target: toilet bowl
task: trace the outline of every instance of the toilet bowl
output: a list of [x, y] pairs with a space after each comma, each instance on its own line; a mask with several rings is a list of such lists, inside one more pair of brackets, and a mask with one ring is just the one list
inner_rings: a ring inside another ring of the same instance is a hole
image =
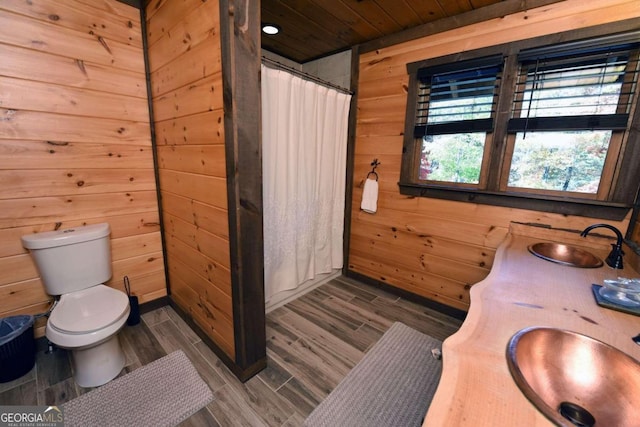
[[41, 277], [46, 292], [50, 295], [60, 297], [51, 312], [46, 327], [46, 337], [58, 347], [70, 350], [72, 362], [74, 380], [82, 387], [96, 387], [106, 383], [117, 376], [125, 365], [125, 357], [119, 342], [118, 333], [126, 322], [130, 309], [128, 296], [123, 292], [104, 285], [111, 277], [110, 228], [108, 224], [104, 223], [70, 229], [39, 233], [22, 236], [22, 245], [30, 251]]
[[58, 347], [70, 350], [75, 382], [82, 387], [94, 387], [104, 384], [117, 376], [125, 365], [125, 358], [120, 346], [117, 334], [126, 322], [130, 309], [127, 294], [104, 285], [98, 285], [93, 287], [61, 296], [59, 302], [53, 310], [46, 325], [46, 337]]

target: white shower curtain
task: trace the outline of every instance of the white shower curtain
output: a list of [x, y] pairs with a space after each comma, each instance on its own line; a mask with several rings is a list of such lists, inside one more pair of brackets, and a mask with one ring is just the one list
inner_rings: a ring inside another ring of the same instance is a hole
[[270, 68], [262, 65], [262, 110], [264, 246], [265, 296], [266, 301], [279, 292], [290, 290], [321, 273], [327, 273], [342, 266], [346, 154], [349, 108], [351, 96], [301, 78], [285, 71]]

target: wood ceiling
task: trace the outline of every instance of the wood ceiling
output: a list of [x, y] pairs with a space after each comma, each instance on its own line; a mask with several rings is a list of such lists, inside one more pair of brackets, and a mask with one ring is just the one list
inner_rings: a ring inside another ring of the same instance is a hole
[[486, 6], [501, 2], [503, 0], [261, 0], [261, 22], [275, 24], [281, 28], [280, 34], [271, 36], [262, 34], [262, 44], [263, 48], [299, 63], [303, 63], [345, 50], [355, 45], [372, 40], [444, 18], [455, 16]]

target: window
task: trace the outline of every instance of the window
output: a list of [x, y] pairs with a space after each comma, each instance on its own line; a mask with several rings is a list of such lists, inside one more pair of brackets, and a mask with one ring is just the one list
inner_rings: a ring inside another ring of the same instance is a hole
[[420, 159], [418, 166], [418, 180], [448, 182], [454, 184], [480, 184], [481, 173], [487, 136], [493, 129], [497, 91], [502, 65], [502, 56], [455, 64], [455, 67], [436, 67], [418, 70], [419, 90], [414, 137], [421, 138]]
[[633, 204], [640, 180], [637, 164], [640, 160], [640, 141], [633, 120], [634, 107], [638, 98], [640, 32], [627, 33], [553, 45], [542, 44], [549, 37], [467, 53], [467, 60], [446, 58], [409, 64], [410, 90], [407, 116], [414, 120], [407, 124], [400, 187], [403, 194], [445, 198], [607, 218], [622, 218]]

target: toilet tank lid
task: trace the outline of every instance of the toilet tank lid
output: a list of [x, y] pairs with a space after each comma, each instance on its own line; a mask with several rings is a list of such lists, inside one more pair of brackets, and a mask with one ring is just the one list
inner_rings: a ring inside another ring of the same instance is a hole
[[107, 236], [110, 232], [110, 228], [108, 223], [101, 223], [99, 224], [88, 225], [73, 228], [32, 234], [23, 236], [21, 238], [23, 246], [28, 249], [44, 249], [73, 244], [98, 239]]

